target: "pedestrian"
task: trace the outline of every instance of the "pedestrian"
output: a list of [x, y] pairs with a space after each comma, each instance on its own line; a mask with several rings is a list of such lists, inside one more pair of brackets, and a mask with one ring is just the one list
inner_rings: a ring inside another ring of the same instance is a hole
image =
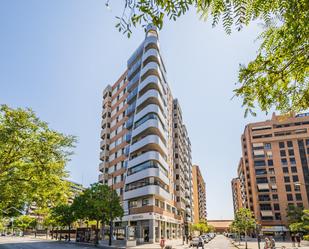
[[271, 248], [270, 245], [270, 241], [268, 237], [266, 237], [265, 240], [264, 249], [270, 249]]
[[204, 242], [202, 237], [199, 237], [199, 241], [197, 249], [198, 247], [199, 249], [199, 246], [203, 247], [201, 248], [204, 249]]
[[297, 246], [300, 247], [301, 238], [300, 233], [298, 233], [295, 235], [296, 243], [297, 241]]
[[272, 236], [270, 239], [270, 247], [271, 249], [275, 249], [275, 240]]
[[292, 247], [295, 247], [295, 235], [293, 232], [291, 235]]
[[165, 246], [165, 241], [163, 237], [161, 237], [160, 245], [161, 249], [163, 249]]

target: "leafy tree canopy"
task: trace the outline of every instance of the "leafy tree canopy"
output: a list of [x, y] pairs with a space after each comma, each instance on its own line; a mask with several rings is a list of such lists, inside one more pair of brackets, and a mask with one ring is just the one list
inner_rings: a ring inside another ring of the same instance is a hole
[[15, 225], [23, 231], [30, 228], [35, 228], [35, 227], [37, 223], [37, 222], [36, 218], [32, 217], [28, 215], [22, 215], [18, 217], [15, 221]]
[[[212, 18], [212, 25], [216, 26], [221, 21], [227, 33], [231, 34], [233, 26], [238, 30], [256, 20], [262, 21], [264, 29], [259, 36], [261, 44], [255, 59], [246, 65], [241, 65], [239, 71], [239, 87], [235, 89], [235, 95], [242, 98], [246, 116], [249, 112], [255, 116], [256, 105], [260, 107], [262, 111], [268, 111], [272, 108], [284, 113], [292, 112], [299, 112], [309, 108], [309, 83], [308, 79], [309, 67], [309, 10], [309, 0], [273, 0], [269, 1], [255, 0], [250, 1], [242, 0], [172, 0], [158, 1], [136, 0], [126, 0], [122, 16], [117, 17], [119, 21], [116, 26], [120, 31], [131, 36], [132, 26], [145, 25], [150, 22], [161, 29], [166, 17], [175, 20], [188, 12], [189, 8], [195, 8], [198, 14], [206, 21], [209, 14]], [[109, 0], [105, 3], [109, 6]]]
[[[0, 105], [0, 180], [0, 209], [6, 210], [12, 207], [20, 209], [24, 209], [32, 203], [36, 203], [36, 207], [46, 207], [49, 205], [54, 205], [65, 200], [67, 191], [67, 182], [62, 180], [68, 175], [65, 170], [65, 166], [71, 154], [71, 149], [75, 141], [74, 137], [64, 135], [56, 131], [50, 129], [47, 124], [39, 119], [32, 110], [19, 108], [13, 109], [5, 105]], [[14, 212], [14, 208], [9, 210]]]

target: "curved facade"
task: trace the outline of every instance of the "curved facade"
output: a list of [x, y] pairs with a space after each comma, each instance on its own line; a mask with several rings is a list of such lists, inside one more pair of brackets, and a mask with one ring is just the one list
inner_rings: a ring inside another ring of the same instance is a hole
[[[102, 133], [108, 132], [108, 145], [102, 139], [101, 154], [102, 164], [98, 167], [102, 173], [99, 177], [99, 181], [113, 187], [121, 196], [125, 213], [122, 222], [119, 226], [130, 227], [133, 236], [138, 243], [151, 242], [149, 243], [159, 242], [161, 237], [168, 239], [179, 239], [188, 233], [188, 225], [193, 219], [192, 204], [192, 187], [191, 152], [190, 143], [185, 128], [181, 130], [184, 136], [185, 146], [184, 162], [181, 166], [184, 170], [181, 176], [184, 181], [182, 183], [184, 191], [182, 193], [174, 191], [179, 179], [175, 179], [178, 173], [174, 163], [179, 162], [175, 159], [174, 114], [175, 116], [173, 98], [167, 82], [166, 72], [160, 49], [157, 29], [151, 25], [147, 27], [145, 39], [127, 62], [127, 70], [119, 80], [113, 86], [106, 89], [109, 93], [110, 119], [102, 121]], [[181, 194], [183, 204], [181, 207], [179, 198]], [[108, 131], [104, 129], [108, 126]], [[104, 107], [103, 112], [107, 111]]]

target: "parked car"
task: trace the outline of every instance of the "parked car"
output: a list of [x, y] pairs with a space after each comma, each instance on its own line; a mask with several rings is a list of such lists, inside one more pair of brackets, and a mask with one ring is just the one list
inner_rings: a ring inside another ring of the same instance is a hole
[[190, 245], [188, 246], [193, 247], [198, 247], [199, 245], [199, 238], [197, 237], [196, 237], [192, 238], [192, 240], [190, 241]]
[[206, 234], [204, 235], [199, 236], [203, 239], [204, 243], [208, 243], [210, 240], [209, 236]]

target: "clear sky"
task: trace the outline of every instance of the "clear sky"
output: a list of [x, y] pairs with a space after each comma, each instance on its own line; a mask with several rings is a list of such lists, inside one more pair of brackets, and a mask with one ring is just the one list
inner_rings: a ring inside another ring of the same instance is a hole
[[[111, 5], [111, 10], [105, 9], [105, 0], [54, 0], [50, 1], [32, 0], [23, 1], [11, 0], [1, 0], [0, 5], [0, 102], [15, 107], [31, 107], [41, 119], [47, 121], [53, 129], [78, 136], [78, 143], [71, 161], [68, 166], [73, 180], [88, 185], [96, 181], [98, 176], [101, 113], [102, 109], [102, 91], [106, 85], [114, 83], [125, 69], [127, 60], [144, 38], [142, 29], [136, 29], [129, 40], [114, 28], [116, 21], [115, 16], [121, 13], [121, 6]], [[258, 25], [252, 25], [241, 32], [235, 32], [230, 36], [226, 35], [221, 27], [211, 28], [211, 24], [200, 21], [194, 11], [176, 22], [168, 22], [160, 34], [161, 49], [167, 69], [168, 80], [174, 96], [179, 99], [192, 144], [193, 162], [200, 165], [207, 187], [207, 208], [210, 219], [233, 218], [233, 212], [230, 182], [232, 177], [236, 176], [236, 168], [241, 155], [240, 136], [246, 123], [265, 119], [265, 114], [261, 113], [255, 118], [243, 118], [244, 111], [241, 107], [241, 99], [231, 99], [237, 80], [238, 64], [247, 62], [255, 57], [258, 45], [255, 41], [260, 29]]]

